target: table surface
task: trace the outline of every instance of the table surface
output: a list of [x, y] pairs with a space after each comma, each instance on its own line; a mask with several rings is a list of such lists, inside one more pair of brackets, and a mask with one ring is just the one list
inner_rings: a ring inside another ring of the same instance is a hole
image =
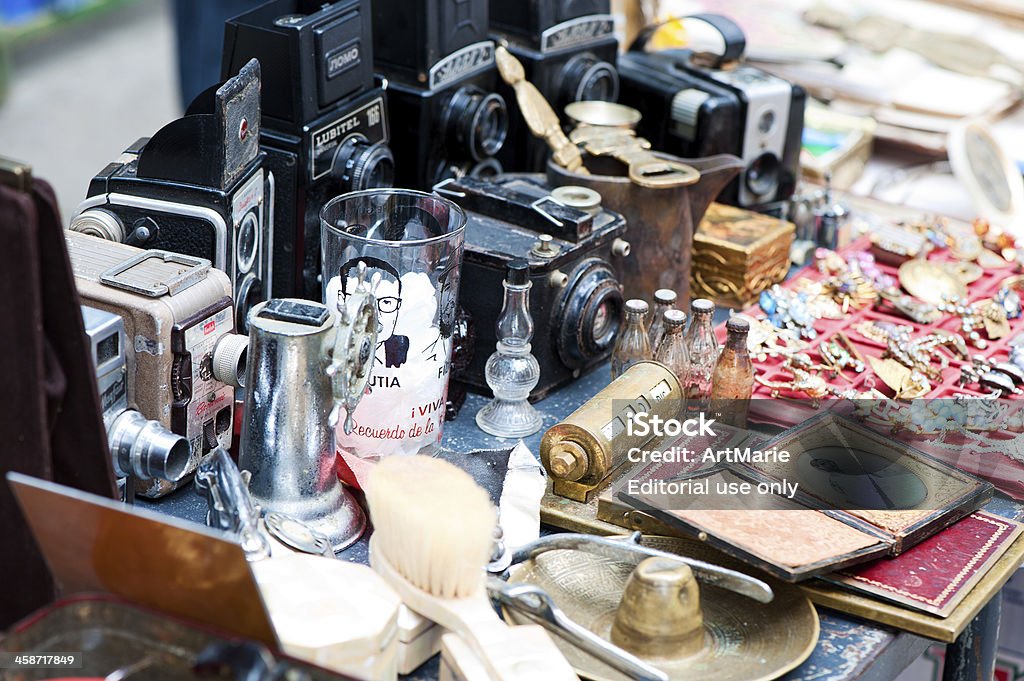
[[[930, 640], [908, 633], [869, 623], [819, 607], [821, 632], [817, 646], [808, 660], [783, 678], [789, 680], [842, 681], [854, 679], [868, 681], [893, 679], [932, 644]], [[538, 451], [542, 432], [575, 410], [583, 401], [606, 385], [609, 380], [608, 365], [602, 365], [569, 386], [555, 392], [536, 405], [544, 417], [544, 429], [523, 441], [535, 455]], [[446, 448], [456, 451], [474, 451], [483, 449], [510, 448], [516, 441], [489, 436], [476, 428], [474, 416], [487, 400], [482, 396], [470, 394], [457, 419], [445, 425], [443, 443]], [[140, 501], [146, 507], [203, 524], [206, 510], [204, 501], [189, 486], [157, 502]], [[366, 536], [338, 556], [342, 559], [362, 563], [368, 562]], [[411, 681], [434, 681], [439, 673], [436, 657], [404, 679]]]

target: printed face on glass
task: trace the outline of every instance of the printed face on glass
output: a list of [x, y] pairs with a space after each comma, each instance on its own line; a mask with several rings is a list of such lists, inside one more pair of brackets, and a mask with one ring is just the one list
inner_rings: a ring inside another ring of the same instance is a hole
[[366, 266], [365, 279], [376, 293], [378, 316], [378, 341], [376, 353], [376, 363], [391, 367], [401, 367], [407, 359], [409, 341], [408, 337], [395, 334], [402, 303], [402, 284], [398, 271], [389, 263], [383, 260], [363, 255], [345, 262], [339, 272], [338, 306], [344, 304], [349, 292], [358, 286], [358, 266], [361, 262]]

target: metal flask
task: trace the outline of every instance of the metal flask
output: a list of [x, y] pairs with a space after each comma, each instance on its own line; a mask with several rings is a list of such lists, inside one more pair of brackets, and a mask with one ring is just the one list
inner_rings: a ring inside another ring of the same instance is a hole
[[250, 314], [248, 381], [238, 467], [251, 471], [250, 495], [265, 512], [279, 512], [299, 520], [328, 537], [336, 553], [354, 542], [365, 528], [366, 518], [349, 491], [344, 488], [337, 477], [335, 428], [338, 406], [342, 401], [348, 410], [354, 406], [345, 396], [334, 393], [340, 371], [352, 395], [363, 394], [376, 341], [376, 318], [362, 313], [338, 321], [338, 314], [321, 304], [304, 300], [278, 299], [255, 305]]

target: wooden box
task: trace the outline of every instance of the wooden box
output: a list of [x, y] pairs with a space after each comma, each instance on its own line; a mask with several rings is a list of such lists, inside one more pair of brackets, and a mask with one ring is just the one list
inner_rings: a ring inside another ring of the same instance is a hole
[[784, 280], [790, 268], [790, 251], [794, 238], [795, 227], [793, 223], [739, 208], [713, 203], [698, 227], [694, 237], [691, 276], [691, 297], [707, 297], [720, 305], [736, 308], [744, 308], [756, 302], [762, 291]]

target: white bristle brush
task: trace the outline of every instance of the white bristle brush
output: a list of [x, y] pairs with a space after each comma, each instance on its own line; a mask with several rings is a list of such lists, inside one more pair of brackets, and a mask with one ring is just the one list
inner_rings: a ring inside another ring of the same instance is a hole
[[366, 497], [374, 530], [370, 543], [371, 566], [389, 582], [409, 608], [463, 638], [486, 667], [495, 681], [558, 681], [578, 678], [546, 633], [535, 625], [508, 627], [491, 608], [485, 589], [485, 567], [491, 555], [496, 513], [487, 493], [464, 471], [446, 461], [423, 456], [386, 458], [373, 469], [366, 486]]

